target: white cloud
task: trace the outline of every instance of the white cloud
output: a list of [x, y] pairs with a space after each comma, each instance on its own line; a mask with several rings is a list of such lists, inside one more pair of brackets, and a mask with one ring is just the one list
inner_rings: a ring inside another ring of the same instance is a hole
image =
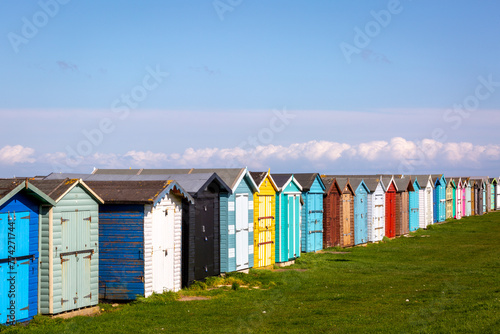
[[8, 165], [11, 165], [19, 163], [33, 163], [37, 160], [33, 156], [35, 152], [34, 148], [24, 147], [20, 145], [11, 146], [7, 145], [0, 149], [0, 163]]
[[[36, 157], [33, 149], [20, 146], [6, 146], [0, 150], [0, 164], [37, 163], [37, 167], [42, 166], [56, 172], [90, 172], [94, 167], [103, 168], [173, 168], [204, 167], [234, 167], [247, 166], [251, 169], [258, 170], [278, 168], [293, 171], [300, 168], [312, 171], [332, 172], [339, 167], [345, 171], [354, 170], [362, 170], [377, 173], [391, 171], [395, 173], [414, 173], [426, 170], [441, 172], [448, 170], [458, 171], [465, 169], [491, 168], [500, 162], [500, 144], [476, 145], [466, 142], [457, 142], [444, 143], [429, 139], [418, 141], [411, 141], [401, 137], [395, 137], [388, 141], [373, 141], [352, 145], [346, 143], [326, 141], [311, 141], [286, 145], [264, 145], [245, 149], [240, 147], [228, 148], [188, 148], [183, 151], [170, 154], [148, 151], [129, 151], [124, 154], [106, 153], [97, 153], [84, 157], [74, 157], [61, 152], [49, 153]], [[32, 174], [38, 174], [35, 169]]]

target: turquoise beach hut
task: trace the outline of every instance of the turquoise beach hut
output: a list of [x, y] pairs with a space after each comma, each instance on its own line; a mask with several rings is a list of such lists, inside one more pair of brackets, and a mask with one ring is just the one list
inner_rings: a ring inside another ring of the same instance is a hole
[[302, 187], [292, 174], [271, 174], [278, 188], [276, 195], [276, 217], [275, 222], [276, 234], [275, 239], [276, 243], [275, 248], [276, 258], [275, 263], [288, 264], [296, 258], [300, 256], [300, 243], [301, 200]]

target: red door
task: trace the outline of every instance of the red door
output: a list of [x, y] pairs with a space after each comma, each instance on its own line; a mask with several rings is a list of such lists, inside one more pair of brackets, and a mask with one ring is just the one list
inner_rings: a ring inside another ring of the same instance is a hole
[[390, 238], [396, 237], [396, 190], [392, 182], [386, 194], [386, 222], [385, 235]]

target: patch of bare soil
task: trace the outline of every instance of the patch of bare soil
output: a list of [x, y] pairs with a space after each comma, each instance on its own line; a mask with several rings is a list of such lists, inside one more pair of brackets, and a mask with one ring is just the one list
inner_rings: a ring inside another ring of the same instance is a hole
[[211, 299], [209, 297], [199, 296], [182, 296], [182, 297], [177, 300], [180, 301], [192, 301], [203, 300], [207, 300]]

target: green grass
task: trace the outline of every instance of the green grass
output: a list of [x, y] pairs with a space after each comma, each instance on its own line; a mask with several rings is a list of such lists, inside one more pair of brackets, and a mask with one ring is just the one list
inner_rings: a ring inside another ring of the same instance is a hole
[[[481, 217], [472, 217], [433, 226], [427, 230], [419, 230], [407, 237], [345, 250], [347, 254], [320, 253], [303, 255], [292, 268], [307, 270], [278, 272], [267, 270], [251, 270], [250, 274], [231, 274], [224, 278], [213, 278], [182, 292], [156, 295], [114, 308], [109, 305], [101, 305], [104, 310], [101, 315], [94, 317], [77, 317], [67, 320], [55, 320], [40, 316], [27, 326], [18, 325], [3, 330], [7, 333], [23, 332], [44, 333], [159, 333], [179, 332], [194, 333], [277, 333], [281, 332], [312, 333], [332, 332], [345, 333], [367, 332], [378, 333], [500, 333], [500, 213], [491, 213]], [[211, 297], [207, 300], [183, 302], [178, 300], [181, 295]]]

